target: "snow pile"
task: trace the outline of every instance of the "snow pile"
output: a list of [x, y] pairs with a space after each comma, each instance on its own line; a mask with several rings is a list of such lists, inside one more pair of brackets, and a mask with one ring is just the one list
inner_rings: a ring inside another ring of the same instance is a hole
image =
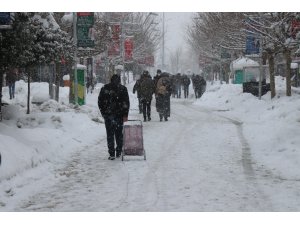
[[0, 180], [11, 178], [26, 169], [35, 167], [43, 163], [50, 164], [63, 161], [73, 153], [77, 149], [82, 147], [99, 136], [105, 134], [103, 127], [99, 129], [99, 123], [103, 122], [98, 109], [90, 106], [76, 107], [68, 102], [69, 88], [64, 88], [60, 87], [60, 97], [59, 102], [52, 100], [48, 100], [43, 96], [49, 96], [49, 83], [31, 83], [31, 100], [41, 98], [44, 102], [40, 105], [30, 104], [31, 113], [26, 115], [27, 105], [27, 84], [23, 80], [16, 82], [16, 99], [9, 100], [8, 87], [3, 87], [3, 102], [8, 103], [3, 108], [3, 120], [0, 124], [0, 150], [2, 157]]
[[300, 103], [299, 88], [293, 88], [293, 94], [290, 98], [285, 96], [285, 80], [280, 77], [276, 77], [276, 90], [277, 96], [272, 100], [270, 96], [270, 92], [263, 96], [261, 100], [251, 94], [242, 92], [242, 85], [236, 84], [217, 84], [208, 86], [207, 90], [201, 98], [194, 104], [204, 107], [229, 118], [242, 122], [243, 131], [251, 150], [252, 155], [259, 164], [258, 166], [265, 166], [269, 173], [274, 173], [285, 179], [300, 179], [299, 174], [300, 154], [299, 150], [300, 142], [300, 131], [299, 127], [300, 123]]

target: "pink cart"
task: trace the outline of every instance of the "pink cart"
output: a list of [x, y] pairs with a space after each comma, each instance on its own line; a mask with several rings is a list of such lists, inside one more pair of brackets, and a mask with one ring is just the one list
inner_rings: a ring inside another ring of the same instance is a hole
[[142, 121], [140, 120], [128, 120], [128, 122], [124, 123], [123, 128], [123, 142], [122, 157], [122, 161], [124, 160], [124, 156], [144, 156], [144, 160], [146, 160], [146, 155], [143, 143], [143, 132]]

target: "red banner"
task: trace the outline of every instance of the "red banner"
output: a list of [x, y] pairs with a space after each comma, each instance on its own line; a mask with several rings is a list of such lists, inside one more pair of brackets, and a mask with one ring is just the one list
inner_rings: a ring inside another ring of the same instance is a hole
[[119, 41], [120, 37], [120, 30], [121, 32], [120, 24], [116, 24], [112, 25], [112, 40], [116, 42], [117, 41]]
[[110, 57], [114, 57], [120, 55], [120, 24], [114, 24], [112, 25], [111, 26], [112, 33], [111, 42], [109, 43], [108, 50], [108, 56]]
[[152, 55], [145, 57], [145, 65], [152, 67], [154, 66], [154, 56]]
[[293, 21], [292, 19], [291, 28], [291, 34], [294, 39], [296, 38], [296, 34], [300, 31], [300, 21], [299, 21], [295, 19]]
[[132, 61], [133, 59], [133, 40], [130, 38], [126, 38], [124, 42], [125, 61]]
[[120, 55], [120, 46], [119, 42], [112, 42], [109, 44], [108, 51], [108, 56], [111, 57], [117, 56]]
[[91, 12], [77, 12], [77, 16], [91, 16], [94, 14]]

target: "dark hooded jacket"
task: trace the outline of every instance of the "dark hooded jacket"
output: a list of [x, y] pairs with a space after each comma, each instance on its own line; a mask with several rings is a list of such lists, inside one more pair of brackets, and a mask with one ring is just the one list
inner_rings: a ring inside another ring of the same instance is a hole
[[120, 83], [120, 77], [117, 75], [113, 75], [111, 79], [111, 83], [104, 85], [101, 89], [98, 98], [98, 106], [103, 117], [105, 118], [110, 116], [123, 117], [125, 116], [128, 117], [129, 110], [130, 104], [129, 99], [128, 92], [127, 88]]

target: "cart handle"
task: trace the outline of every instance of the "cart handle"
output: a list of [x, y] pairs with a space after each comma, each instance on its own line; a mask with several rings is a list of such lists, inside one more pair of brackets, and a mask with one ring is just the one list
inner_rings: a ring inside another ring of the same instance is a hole
[[124, 123], [129, 122], [139, 122], [142, 126], [142, 120], [128, 120]]

